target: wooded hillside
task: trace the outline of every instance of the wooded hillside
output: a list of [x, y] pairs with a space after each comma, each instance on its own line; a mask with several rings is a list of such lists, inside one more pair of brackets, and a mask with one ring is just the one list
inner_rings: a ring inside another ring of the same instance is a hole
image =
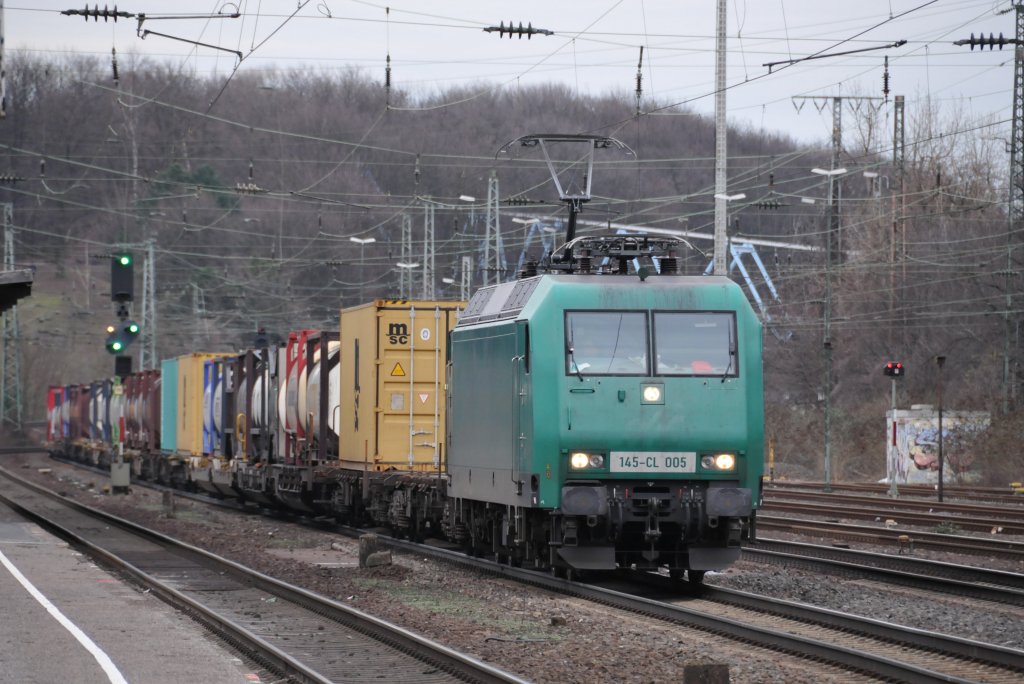
[[[522, 135], [545, 132], [598, 134], [618, 138], [636, 153], [599, 153], [583, 219], [711, 234], [713, 221], [714, 127], [709, 119], [675, 107], [637, 118], [632, 96], [580, 97], [560, 86], [497, 90], [485, 83], [450, 89], [418, 100], [358, 74], [310, 70], [238, 75], [230, 80], [196, 78], [144, 60], [122, 65], [114, 83], [109, 65], [84, 58], [52, 63], [17, 53], [7, 61], [8, 118], [0, 122], [1, 200], [13, 203], [16, 263], [37, 268], [33, 296], [19, 306], [27, 419], [43, 417], [43, 386], [109, 375], [113, 363], [103, 347], [105, 325], [115, 319], [109, 296], [109, 254], [123, 248], [136, 254], [136, 312], [140, 307], [144, 245], [153, 240], [157, 299], [157, 357], [248, 345], [258, 327], [280, 335], [299, 328], [336, 326], [338, 309], [375, 297], [399, 296], [402, 215], [411, 220], [414, 262], [422, 259], [425, 206], [434, 211], [437, 298], [457, 298], [463, 256], [473, 257], [472, 289], [488, 278], [512, 279], [529, 230], [512, 216], [564, 219], [566, 212], [538, 153], [495, 156], [501, 146]], [[998, 482], [1021, 476], [1020, 423], [1013, 423], [1019, 367], [1021, 292], [1019, 234], [1008, 231], [1004, 148], [953, 112], [909, 112], [903, 194], [891, 165], [892, 123], [884, 111], [849, 120], [841, 165], [849, 170], [836, 184], [841, 214], [840, 255], [828, 269], [831, 282], [830, 337], [833, 351], [832, 442], [836, 478], [884, 475], [885, 411], [891, 401], [882, 363], [900, 359], [910, 370], [900, 386], [900, 406], [936, 402], [936, 354], [948, 357], [944, 372], [947, 408], [989, 410], [1013, 457], [987, 466]], [[774, 299], [749, 256], [744, 260], [767, 307], [766, 368], [769, 431], [783, 474], [821, 477], [827, 180], [809, 170], [830, 165], [830, 150], [799, 147], [782, 134], [732, 130], [729, 136], [729, 192], [747, 195], [730, 205], [730, 235], [786, 243], [756, 248], [779, 295]], [[491, 174], [498, 178], [506, 272], [482, 271], [485, 206]], [[683, 272], [703, 273], [714, 246], [695, 236]], [[562, 181], [582, 183], [578, 165]], [[527, 256], [539, 258], [541, 243], [534, 239]], [[360, 247], [351, 237], [376, 241]]]

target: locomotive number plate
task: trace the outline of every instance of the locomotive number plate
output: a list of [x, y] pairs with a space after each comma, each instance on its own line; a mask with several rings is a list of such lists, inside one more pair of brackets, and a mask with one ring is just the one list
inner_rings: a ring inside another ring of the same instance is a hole
[[612, 451], [610, 455], [610, 472], [647, 472], [688, 473], [696, 472], [697, 452], [640, 452]]

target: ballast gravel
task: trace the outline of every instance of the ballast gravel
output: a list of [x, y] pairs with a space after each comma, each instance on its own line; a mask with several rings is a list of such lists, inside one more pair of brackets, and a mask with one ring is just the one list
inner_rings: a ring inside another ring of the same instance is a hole
[[[814, 684], [871, 680], [858, 675], [736, 642], [702, 631], [673, 625], [403, 553], [395, 553], [393, 565], [362, 569], [357, 567], [358, 541], [263, 515], [228, 511], [179, 498], [173, 518], [164, 514], [160, 493], [136, 486], [126, 495], [103, 494], [106, 478], [39, 456], [10, 457], [3, 466], [65, 495], [361, 609], [536, 682], [565, 683], [623, 682], [641, 684], [682, 681], [685, 666], [706, 663], [727, 663], [732, 684]], [[932, 631], [1024, 649], [1024, 609], [970, 599], [938, 598], [936, 594], [854, 578], [823, 575], [742, 561], [723, 573], [707, 573], [706, 583], [806, 603]], [[949, 561], [985, 564], [978, 557]]]

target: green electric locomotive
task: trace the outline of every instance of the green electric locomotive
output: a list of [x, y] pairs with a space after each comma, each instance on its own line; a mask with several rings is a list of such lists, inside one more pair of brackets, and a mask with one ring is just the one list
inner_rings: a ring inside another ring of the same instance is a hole
[[739, 286], [725, 277], [677, 275], [676, 240], [643, 236], [590, 236], [569, 242], [551, 272], [485, 288], [474, 295], [451, 336], [448, 437], [448, 497], [443, 521], [447, 533], [481, 553], [495, 553], [513, 563], [568, 571], [666, 567], [671, 575], [699, 582], [705, 571], [722, 569], [739, 558], [741, 540], [750, 537], [760, 496], [764, 457], [762, 325]]

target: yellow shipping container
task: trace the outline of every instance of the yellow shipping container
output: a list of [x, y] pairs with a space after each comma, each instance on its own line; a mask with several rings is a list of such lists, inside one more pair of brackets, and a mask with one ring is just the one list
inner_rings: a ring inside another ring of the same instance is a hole
[[209, 359], [227, 356], [227, 354], [207, 353], [193, 353], [177, 357], [177, 384], [178, 388], [177, 423], [177, 436], [176, 449], [179, 454], [197, 456], [203, 456], [203, 428], [204, 362]]
[[344, 467], [370, 470], [435, 471], [443, 466], [445, 457], [445, 376], [448, 357], [448, 337], [465, 305], [461, 302], [375, 300], [371, 303], [341, 311], [340, 337], [341, 345], [340, 418], [340, 458]]

